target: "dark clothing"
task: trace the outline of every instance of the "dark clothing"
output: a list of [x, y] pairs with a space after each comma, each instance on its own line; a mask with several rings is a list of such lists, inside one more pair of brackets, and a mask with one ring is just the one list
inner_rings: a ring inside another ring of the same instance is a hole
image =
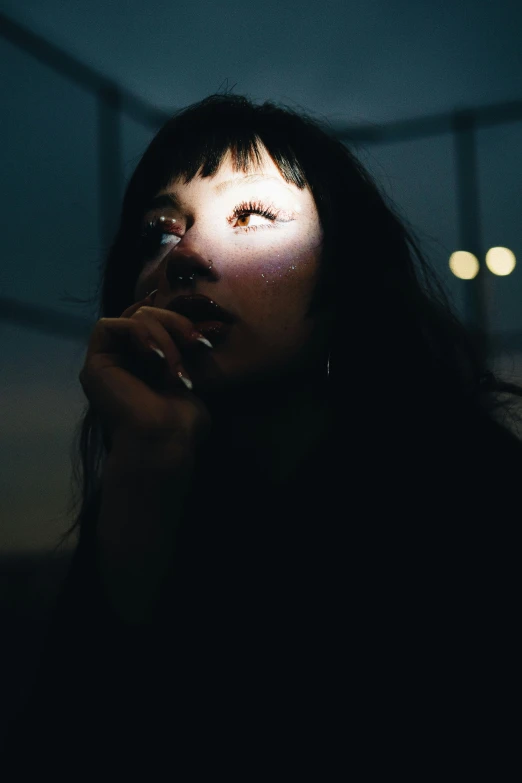
[[519, 621], [519, 486], [522, 473], [521, 445], [513, 436], [486, 420], [483, 424], [438, 432], [402, 440], [385, 439], [366, 454], [352, 451], [350, 442], [319, 450], [285, 489], [274, 493], [241, 477], [232, 475], [228, 487], [202, 483], [173, 559], [169, 584], [147, 628], [130, 629], [109, 608], [93, 568], [92, 542], [85, 538], [80, 544], [57, 608], [33, 699], [7, 742], [7, 764], [76, 780], [87, 769], [123, 775], [148, 766], [147, 780], [169, 779], [170, 774], [203, 773], [250, 780], [258, 772], [268, 779], [336, 780], [352, 773], [355, 779], [374, 779], [375, 774], [398, 772], [422, 779], [432, 770], [459, 770], [459, 777], [488, 769], [488, 757], [496, 774], [518, 745], [518, 702], [515, 689], [519, 665], [519, 648], [515, 646]]

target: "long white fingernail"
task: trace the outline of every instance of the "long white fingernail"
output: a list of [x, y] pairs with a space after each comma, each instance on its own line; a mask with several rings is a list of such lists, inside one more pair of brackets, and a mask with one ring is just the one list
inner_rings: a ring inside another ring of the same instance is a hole
[[152, 341], [148, 341], [147, 343], [148, 347], [158, 354], [161, 358], [166, 359], [165, 355], [162, 350], [157, 347]]
[[208, 347], [212, 349], [214, 347], [213, 346], [207, 338], [203, 337], [198, 337], [197, 340], [198, 341], [202, 343]]
[[177, 374], [181, 381], [183, 382], [187, 389], [192, 390], [193, 386], [192, 382], [188, 377], [184, 375], [179, 371], [178, 370]]
[[147, 300], [153, 301], [155, 297], [155, 295], [158, 291], [159, 289], [157, 288], [147, 294], [145, 298]]

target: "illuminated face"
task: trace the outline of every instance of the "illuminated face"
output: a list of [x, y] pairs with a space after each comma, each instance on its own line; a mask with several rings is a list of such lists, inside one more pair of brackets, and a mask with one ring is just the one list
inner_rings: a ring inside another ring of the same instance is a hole
[[[324, 352], [325, 334], [323, 324], [306, 316], [318, 274], [323, 234], [313, 196], [308, 188], [302, 190], [286, 182], [263, 147], [262, 164], [246, 174], [234, 170], [229, 152], [214, 176], [203, 178], [196, 176], [188, 185], [176, 179], [156, 195], [175, 194], [175, 200], [161, 199], [163, 205], [144, 214], [144, 225], [156, 226], [157, 243], [140, 274], [135, 287], [135, 300], [143, 298], [148, 290], [159, 288], [153, 306], [161, 308], [178, 295], [203, 294], [236, 317], [225, 340], [211, 351], [199, 350], [196, 357], [183, 357], [196, 389], [207, 386], [222, 387], [243, 379], [282, 373], [290, 368], [303, 368]], [[212, 267], [210, 277], [196, 273], [189, 288], [167, 269], [192, 256]]]

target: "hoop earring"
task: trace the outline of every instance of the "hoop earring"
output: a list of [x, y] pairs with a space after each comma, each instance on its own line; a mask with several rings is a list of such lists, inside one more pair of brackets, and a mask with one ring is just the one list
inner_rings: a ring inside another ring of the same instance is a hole
[[327, 365], [327, 378], [329, 381], [330, 375], [330, 352], [329, 350]]

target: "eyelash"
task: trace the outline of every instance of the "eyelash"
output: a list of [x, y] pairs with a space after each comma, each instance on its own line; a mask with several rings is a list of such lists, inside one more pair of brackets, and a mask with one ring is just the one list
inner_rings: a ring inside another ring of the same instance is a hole
[[[271, 207], [268, 207], [257, 201], [244, 202], [236, 206], [227, 221], [231, 224], [234, 220], [247, 214], [257, 214], [262, 216], [273, 222], [275, 221], [280, 213]], [[159, 218], [154, 218], [146, 224], [141, 235], [142, 240], [146, 243], [151, 243], [156, 250], [160, 239], [163, 234], [174, 233], [166, 231], [164, 227], [160, 225]], [[260, 229], [270, 228], [271, 226], [267, 225], [265, 226], [257, 226], [235, 227], [242, 232], [254, 231]]]
[[[271, 208], [265, 206], [259, 202], [245, 202], [235, 207], [231, 218], [227, 218], [229, 223], [235, 218], [241, 217], [246, 214], [258, 214], [272, 221], [276, 220], [278, 216], [277, 211], [271, 211]], [[242, 231], [249, 231], [270, 227], [268, 226], [249, 226], [245, 227], [238, 227]]]

